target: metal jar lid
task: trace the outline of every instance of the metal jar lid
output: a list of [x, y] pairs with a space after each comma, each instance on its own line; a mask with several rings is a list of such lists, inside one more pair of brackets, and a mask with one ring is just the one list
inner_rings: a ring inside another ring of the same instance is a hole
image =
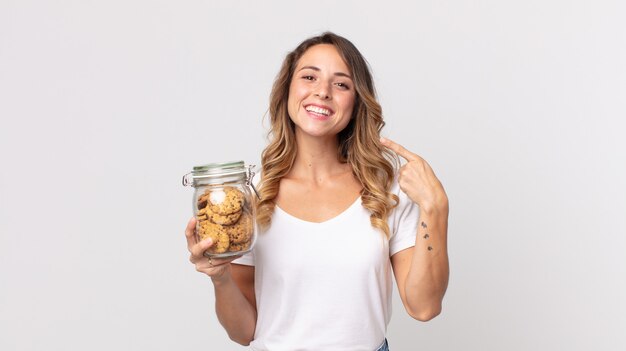
[[192, 172], [185, 174], [182, 179], [183, 186], [195, 186], [197, 180], [205, 180], [211, 184], [214, 180], [217, 184], [225, 179], [233, 181], [240, 181], [245, 180], [245, 184], [252, 187], [257, 196], [259, 195], [251, 181], [255, 174], [253, 170], [255, 166], [251, 165], [246, 166], [244, 161], [236, 161], [234, 162], [212, 163], [198, 166], [194, 166]]

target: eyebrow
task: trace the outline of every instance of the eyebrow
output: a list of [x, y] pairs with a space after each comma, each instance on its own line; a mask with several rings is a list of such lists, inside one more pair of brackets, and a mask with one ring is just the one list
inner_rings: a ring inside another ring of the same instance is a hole
[[[306, 69], [310, 69], [316, 71], [321, 71], [321, 69], [315, 66], [305, 66], [298, 70], [298, 72], [303, 70]], [[353, 78], [348, 74], [341, 72], [335, 72], [334, 75], [337, 76], [345, 77], [351, 79]]]

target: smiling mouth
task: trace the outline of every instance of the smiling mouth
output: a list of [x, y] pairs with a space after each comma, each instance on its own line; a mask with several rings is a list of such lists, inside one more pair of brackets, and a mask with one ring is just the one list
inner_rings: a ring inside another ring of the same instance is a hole
[[307, 106], [306, 105], [305, 109], [307, 112], [311, 112], [318, 115], [327, 117], [331, 115], [332, 111], [328, 109], [317, 106], [311, 105]]

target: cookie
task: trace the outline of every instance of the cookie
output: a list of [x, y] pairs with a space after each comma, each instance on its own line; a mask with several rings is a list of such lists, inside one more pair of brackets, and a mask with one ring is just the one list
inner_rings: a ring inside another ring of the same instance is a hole
[[223, 227], [229, 235], [231, 244], [240, 244], [249, 241], [253, 230], [253, 225], [250, 214], [244, 213], [241, 217], [235, 224]]
[[208, 221], [203, 221], [198, 231], [199, 235], [202, 241], [207, 238], [211, 238], [214, 244], [206, 251], [209, 253], [223, 253], [229, 250], [230, 240], [228, 235], [222, 226], [212, 223]]
[[200, 209], [196, 214], [196, 218], [199, 222], [206, 221], [208, 218], [206, 211], [206, 209]]
[[228, 251], [234, 252], [239, 251], [244, 251], [250, 248], [251, 241], [248, 241], [243, 243], [237, 244], [230, 244]]
[[216, 224], [225, 225], [230, 225], [234, 224], [240, 219], [242, 212], [243, 211], [239, 211], [234, 213], [223, 215], [218, 213], [214, 213], [208, 209], [208, 206], [206, 212], [208, 220]]
[[244, 204], [244, 193], [233, 187], [225, 187], [221, 190], [214, 190], [209, 192], [208, 200], [206, 208], [215, 214], [224, 215], [228, 215], [239, 212], [241, 211]]
[[[197, 208], [200, 209], [205, 208], [208, 202], [209, 195], [210, 194], [206, 193], [200, 196], [197, 201]], [[207, 190], [208, 192], [208, 189]]]

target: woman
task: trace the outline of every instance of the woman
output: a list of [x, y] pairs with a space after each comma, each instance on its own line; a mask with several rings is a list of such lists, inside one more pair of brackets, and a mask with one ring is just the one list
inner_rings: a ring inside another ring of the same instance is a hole
[[[257, 220], [261, 229], [254, 251], [240, 258], [208, 259], [202, 255], [213, 243], [208, 240], [197, 242], [194, 238], [195, 219], [191, 219], [186, 229], [188, 247], [197, 270], [211, 277], [215, 291], [217, 316], [232, 340], [257, 350], [388, 350], [385, 334], [391, 311], [391, 268], [406, 311], [416, 320], [425, 321], [439, 315], [448, 280], [447, 235], [448, 201], [444, 189], [429, 166], [423, 159], [390, 140], [380, 138], [380, 131], [384, 124], [367, 63], [351, 42], [333, 33], [325, 33], [306, 40], [287, 56], [273, 87], [270, 106], [271, 140], [262, 155], [261, 199], [257, 205]], [[405, 158], [407, 163], [397, 171], [395, 154]]]

